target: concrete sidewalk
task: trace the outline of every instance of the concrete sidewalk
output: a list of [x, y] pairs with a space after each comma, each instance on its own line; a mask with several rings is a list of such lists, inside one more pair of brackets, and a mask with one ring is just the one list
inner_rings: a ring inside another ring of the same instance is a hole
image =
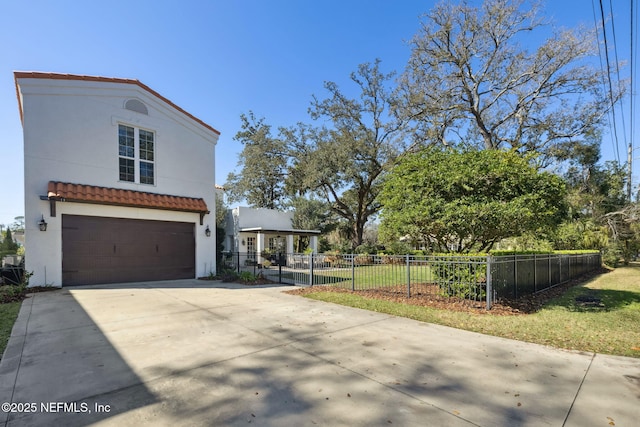
[[564, 351], [301, 298], [281, 293], [286, 287], [248, 287], [217, 282], [179, 281], [66, 289], [34, 295], [24, 302], [5, 355], [0, 362], [0, 402], [12, 402], [0, 419], [5, 426], [98, 425], [130, 426], [149, 425], [329, 425], [368, 426], [372, 425], [497, 426], [637, 426], [640, 419], [640, 360]]

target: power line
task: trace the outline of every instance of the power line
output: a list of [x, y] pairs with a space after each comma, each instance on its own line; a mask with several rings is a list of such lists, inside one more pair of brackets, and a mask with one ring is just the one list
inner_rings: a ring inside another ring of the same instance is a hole
[[[591, 9], [593, 12], [593, 22], [595, 26], [598, 43], [596, 43], [598, 50], [598, 59], [600, 62], [600, 69], [602, 72], [602, 86], [603, 92], [607, 93], [607, 84], [605, 80], [604, 73], [604, 66], [602, 63], [602, 51], [600, 48], [600, 26], [598, 22], [598, 17], [597, 17], [595, 0], [591, 0]], [[611, 139], [611, 144], [613, 148], [613, 153], [616, 154], [616, 159], [619, 165], [620, 161], [620, 155], [614, 139]], [[607, 119], [609, 123], [609, 127], [612, 127], [611, 116], [607, 113]]]
[[606, 70], [606, 74], [609, 88], [609, 96], [611, 103], [612, 120], [614, 132], [616, 159], [619, 165], [620, 163], [619, 144], [619, 140], [617, 130], [615, 108], [613, 96], [613, 88], [611, 78], [611, 70], [609, 56], [609, 51], [607, 38], [606, 25], [604, 25], [605, 19], [604, 10], [602, 0], [599, 0], [601, 14], [603, 35], [603, 39], [605, 47]]
[[636, 56], [634, 50], [636, 48], [635, 37], [637, 37], [637, 32], [635, 27], [637, 24], [637, 8], [634, 12], [634, 0], [630, 0], [630, 66], [631, 70], [630, 79], [631, 94], [630, 95], [630, 137], [628, 151], [628, 178], [627, 197], [630, 203], [631, 202], [632, 196], [632, 174], [633, 170], [632, 166], [633, 162], [633, 152], [634, 150], [633, 143], [635, 131], [635, 120], [634, 115], [635, 105], [635, 80], [634, 78], [636, 70]]
[[[611, 25], [612, 29], [613, 41], [613, 47], [615, 58], [616, 71], [618, 86], [619, 86], [621, 81], [620, 74], [619, 60], [618, 55], [618, 51], [617, 47], [618, 45], [616, 35], [614, 13], [613, 14], [612, 0], [609, 0], [610, 6]], [[625, 146], [627, 145], [627, 139], [625, 119], [623, 104], [622, 102], [619, 103], [620, 107], [621, 119], [624, 142]], [[633, 0], [630, 1], [633, 3]]]

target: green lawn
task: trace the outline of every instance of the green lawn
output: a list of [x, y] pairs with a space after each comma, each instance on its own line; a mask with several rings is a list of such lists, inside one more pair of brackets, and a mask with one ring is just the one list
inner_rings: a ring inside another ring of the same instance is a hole
[[13, 302], [9, 303], [0, 304], [0, 358], [2, 357], [8, 341], [14, 324], [21, 306], [21, 302]]
[[[304, 295], [310, 298], [366, 309], [487, 334], [568, 349], [635, 357], [640, 357], [640, 266], [622, 267], [609, 273], [600, 275], [581, 285], [571, 288], [561, 297], [551, 300], [539, 311], [533, 314], [513, 316], [497, 316], [450, 311], [368, 298], [355, 294], [320, 291]], [[601, 301], [592, 306], [584, 302]]]
[[[321, 285], [334, 284], [341, 287], [350, 289], [352, 285], [352, 278], [355, 282], [356, 289], [364, 289], [385, 286], [406, 286], [407, 282], [407, 269], [406, 265], [400, 264], [380, 264], [378, 265], [356, 266], [352, 271], [351, 267], [318, 269], [314, 270], [314, 285]], [[432, 282], [433, 280], [430, 267], [426, 265], [410, 265], [409, 272], [411, 284]], [[309, 283], [309, 273], [302, 271], [283, 271], [283, 278], [294, 279], [303, 283]]]

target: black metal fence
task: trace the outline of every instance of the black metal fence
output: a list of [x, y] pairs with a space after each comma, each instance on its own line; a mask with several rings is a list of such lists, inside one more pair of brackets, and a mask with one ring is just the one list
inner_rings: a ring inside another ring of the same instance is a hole
[[563, 283], [601, 266], [601, 257], [599, 253], [563, 255], [549, 254], [537, 255], [466, 256], [363, 255], [359, 254], [301, 254], [239, 253], [224, 253], [220, 270], [228, 269], [240, 272], [247, 271], [279, 283], [308, 286], [319, 285], [330, 285], [352, 290], [381, 290], [405, 294], [409, 297], [418, 293], [485, 303], [488, 310], [497, 299], [514, 299], [521, 296], [536, 293]]
[[505, 298], [512, 299], [546, 290], [601, 267], [602, 262], [600, 253], [586, 253], [582, 254], [541, 254], [519, 255], [507, 255], [492, 257], [491, 262], [492, 286], [497, 298]]

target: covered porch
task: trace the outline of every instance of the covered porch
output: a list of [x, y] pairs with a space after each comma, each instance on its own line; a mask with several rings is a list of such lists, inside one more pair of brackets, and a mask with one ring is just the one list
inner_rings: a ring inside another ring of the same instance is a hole
[[242, 257], [244, 254], [245, 260], [240, 260], [243, 264], [252, 263], [259, 265], [269, 264], [274, 265], [282, 264], [286, 265], [287, 256], [278, 256], [290, 254], [296, 252], [295, 239], [302, 237], [309, 237], [309, 242], [308, 247], [313, 253], [317, 253], [318, 247], [318, 237], [320, 234], [320, 230], [307, 230], [284, 228], [262, 227], [248, 227], [239, 229], [238, 238], [239, 241], [237, 246]]

